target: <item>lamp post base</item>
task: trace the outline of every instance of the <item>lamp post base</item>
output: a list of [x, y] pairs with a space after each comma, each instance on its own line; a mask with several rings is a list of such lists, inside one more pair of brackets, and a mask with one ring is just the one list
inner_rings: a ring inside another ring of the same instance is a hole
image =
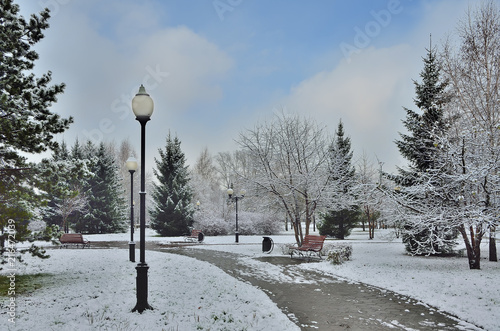
[[136, 311], [140, 313], [147, 309], [153, 310], [153, 308], [149, 305], [147, 301], [148, 297], [148, 280], [147, 275], [149, 267], [146, 263], [139, 263], [136, 267], [137, 272], [136, 283], [136, 289], [137, 301], [136, 305], [133, 309], [132, 312]]
[[238, 243], [239, 243], [239, 234], [237, 231], [235, 234], [235, 242]]
[[129, 241], [129, 258], [131, 262], [135, 262], [135, 242], [131, 241], [130, 243]]

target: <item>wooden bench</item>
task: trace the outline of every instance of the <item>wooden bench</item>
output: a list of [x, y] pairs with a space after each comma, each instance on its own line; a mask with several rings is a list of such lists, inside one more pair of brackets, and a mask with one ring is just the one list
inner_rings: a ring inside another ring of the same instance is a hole
[[185, 241], [193, 242], [197, 242], [201, 243], [204, 239], [204, 235], [201, 230], [192, 230], [191, 235], [184, 238]]
[[301, 247], [290, 247], [290, 254], [292, 258], [294, 253], [302, 257], [307, 257], [309, 258], [315, 255], [321, 259], [321, 252], [326, 236], [310, 235], [306, 235], [303, 240]]
[[86, 247], [90, 248], [90, 242], [86, 239], [83, 238], [82, 234], [78, 233], [66, 233], [61, 236], [59, 240], [61, 244], [60, 248], [65, 247], [67, 248], [69, 245], [79, 247], [77, 246], [82, 245], [82, 249]]

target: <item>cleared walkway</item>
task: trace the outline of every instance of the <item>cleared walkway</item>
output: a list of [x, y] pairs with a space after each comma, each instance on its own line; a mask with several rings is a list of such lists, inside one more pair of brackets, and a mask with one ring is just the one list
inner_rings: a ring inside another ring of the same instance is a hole
[[416, 301], [383, 289], [356, 283], [350, 283], [318, 273], [301, 269], [296, 266], [304, 261], [281, 257], [266, 257], [257, 259], [258, 261], [268, 263], [269, 268], [275, 270], [279, 269], [280, 275], [263, 272], [261, 264], [249, 263], [248, 257], [230, 253], [189, 247], [168, 248], [148, 247], [151, 249], [184, 255], [208, 262], [220, 268], [230, 275], [259, 288], [267, 294], [289, 318], [304, 330], [440, 330], [481, 330], [481, 329]]

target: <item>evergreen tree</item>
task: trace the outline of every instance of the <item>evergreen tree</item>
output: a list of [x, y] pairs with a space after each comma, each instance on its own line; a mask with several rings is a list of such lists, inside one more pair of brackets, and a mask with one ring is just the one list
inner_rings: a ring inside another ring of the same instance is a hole
[[342, 120], [340, 120], [335, 135], [334, 141], [330, 147], [330, 152], [331, 164], [340, 164], [340, 166], [332, 167], [330, 175], [336, 180], [343, 179], [343, 184], [342, 190], [347, 192], [350, 186], [352, 186], [355, 173], [355, 169], [352, 163], [353, 152], [351, 150], [351, 141], [349, 137], [345, 137], [345, 134]]
[[[34, 63], [38, 58], [38, 54], [31, 48], [43, 38], [43, 30], [48, 29], [49, 10], [45, 9], [38, 15], [32, 15], [28, 21], [19, 14], [19, 6], [11, 0], [0, 0], [0, 144], [0, 230], [0, 259], [4, 260], [6, 233], [2, 232], [7, 226], [14, 226], [16, 230], [16, 241], [26, 241], [30, 235], [26, 225], [34, 215], [33, 210], [40, 206], [42, 197], [39, 193], [52, 184], [46, 180], [45, 176], [39, 175], [45, 170], [27, 162], [21, 152], [32, 154], [43, 152], [57, 147], [57, 142], [53, 141], [54, 134], [65, 132], [73, 118], [65, 119], [49, 111], [51, 104], [56, 101], [56, 96], [64, 91], [64, 84], [51, 85], [51, 71], [37, 78], [33, 73]], [[41, 257], [45, 255], [39, 249], [33, 248], [30, 252]]]
[[[329, 149], [330, 155], [330, 175], [334, 182], [341, 186], [336, 189], [344, 195], [350, 195], [350, 189], [354, 183], [355, 170], [352, 164], [353, 153], [351, 150], [351, 142], [349, 137], [345, 137], [344, 127], [342, 121], [340, 120], [335, 134], [335, 138]], [[318, 229], [321, 235], [329, 235], [343, 240], [350, 232], [355, 225], [359, 214], [359, 209], [355, 204], [339, 209], [331, 209], [324, 213], [320, 214], [321, 221], [318, 225]]]
[[320, 235], [326, 235], [331, 236], [338, 239], [345, 239], [345, 237], [349, 236], [353, 228], [356, 226], [359, 215], [360, 217], [360, 212], [358, 208], [354, 207], [353, 209], [330, 210], [325, 213], [320, 213], [321, 222], [319, 222], [317, 227]]
[[415, 104], [419, 109], [419, 113], [404, 107], [408, 117], [402, 122], [409, 133], [405, 134], [400, 133], [401, 139], [396, 144], [402, 156], [409, 161], [408, 169], [398, 168], [399, 175], [393, 178], [399, 185], [408, 186], [418, 179], [418, 173], [430, 169], [434, 168], [434, 155], [436, 151], [435, 138], [438, 134], [444, 132], [445, 128], [445, 120], [443, 112], [444, 105], [449, 102], [450, 98], [446, 91], [449, 81], [441, 79], [441, 68], [436, 57], [435, 50], [431, 47], [428, 51], [427, 57], [423, 58], [424, 64], [424, 68], [420, 74], [422, 79], [422, 83], [414, 81], [416, 96], [414, 100]]
[[[87, 180], [94, 175], [88, 170], [91, 164], [89, 160], [82, 158], [77, 159], [72, 157], [68, 150], [65, 142], [63, 142], [60, 147], [55, 150], [51, 159], [42, 161], [44, 168], [51, 169], [48, 175], [48, 179], [54, 183], [46, 193], [48, 200], [47, 206], [42, 208], [43, 221], [50, 225], [57, 225], [67, 233], [74, 222], [70, 220], [79, 213], [85, 211], [87, 206], [87, 200], [84, 190], [84, 186]], [[76, 142], [75, 146], [79, 146]]]
[[[126, 230], [127, 206], [121, 192], [123, 188], [120, 181], [119, 169], [115, 162], [113, 154], [108, 149], [103, 142], [96, 149], [90, 141], [85, 147], [85, 157], [95, 162], [92, 171], [94, 176], [86, 182], [84, 191], [88, 200], [88, 209], [84, 215], [80, 216], [75, 226], [76, 232], [91, 233], [111, 233], [122, 232]], [[74, 149], [75, 151], [74, 155], [78, 155], [78, 149]]]
[[[42, 209], [43, 221], [50, 225], [58, 225], [62, 229], [62, 224], [60, 215], [57, 212], [57, 205], [62, 199], [61, 194], [65, 194], [62, 191], [70, 186], [69, 179], [62, 175], [59, 168], [52, 173], [50, 180], [56, 184], [48, 193], [49, 198], [47, 204], [47, 206]], [[55, 149], [51, 159], [42, 161], [48, 166], [60, 168], [56, 166], [65, 162], [68, 162], [72, 159], [68, 150], [66, 143], [63, 141], [59, 147]]]
[[181, 142], [176, 136], [173, 140], [169, 134], [167, 138], [165, 150], [159, 149], [160, 159], [155, 159], [157, 169], [153, 170], [159, 184], [154, 183], [152, 197], [154, 201], [154, 207], [150, 210], [151, 222], [151, 227], [157, 231], [163, 236], [175, 236], [184, 235], [190, 232], [190, 227], [193, 222], [193, 217], [194, 209], [192, 205], [192, 190], [189, 184], [190, 179], [188, 175], [188, 170], [185, 164], [185, 156], [180, 147]]
[[[424, 67], [420, 75], [422, 82], [414, 81], [416, 97], [414, 101], [420, 112], [415, 111], [405, 108], [407, 116], [403, 123], [409, 134], [400, 133], [401, 139], [396, 144], [402, 156], [408, 160], [409, 164], [406, 169], [398, 168], [399, 175], [390, 176], [399, 186], [408, 186], [418, 185], [421, 174], [435, 167], [437, 148], [436, 137], [446, 131], [446, 120], [443, 111], [445, 104], [451, 100], [447, 92], [448, 81], [441, 78], [441, 68], [436, 57], [436, 51], [431, 46], [427, 51], [427, 57], [423, 58]], [[431, 254], [435, 252], [446, 252], [451, 250], [448, 243], [457, 234], [447, 229], [441, 228], [418, 230], [414, 224], [405, 223], [403, 233], [403, 241], [408, 252], [414, 254], [418, 251], [422, 254]], [[435, 236], [437, 240], [428, 240], [430, 235]], [[432, 247], [423, 247], [423, 245], [432, 245]]]

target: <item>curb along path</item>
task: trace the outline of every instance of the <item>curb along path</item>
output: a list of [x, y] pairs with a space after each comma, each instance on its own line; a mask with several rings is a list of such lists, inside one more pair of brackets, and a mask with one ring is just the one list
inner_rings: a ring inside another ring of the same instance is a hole
[[388, 330], [481, 330], [481, 329], [416, 301], [389, 291], [357, 283], [351, 283], [319, 273], [299, 268], [297, 264], [304, 261], [281, 257], [264, 257], [256, 259], [238, 254], [188, 247], [170, 248], [150, 247], [156, 250], [183, 255], [213, 264], [232, 276], [259, 288], [266, 293], [291, 320], [304, 330]]

